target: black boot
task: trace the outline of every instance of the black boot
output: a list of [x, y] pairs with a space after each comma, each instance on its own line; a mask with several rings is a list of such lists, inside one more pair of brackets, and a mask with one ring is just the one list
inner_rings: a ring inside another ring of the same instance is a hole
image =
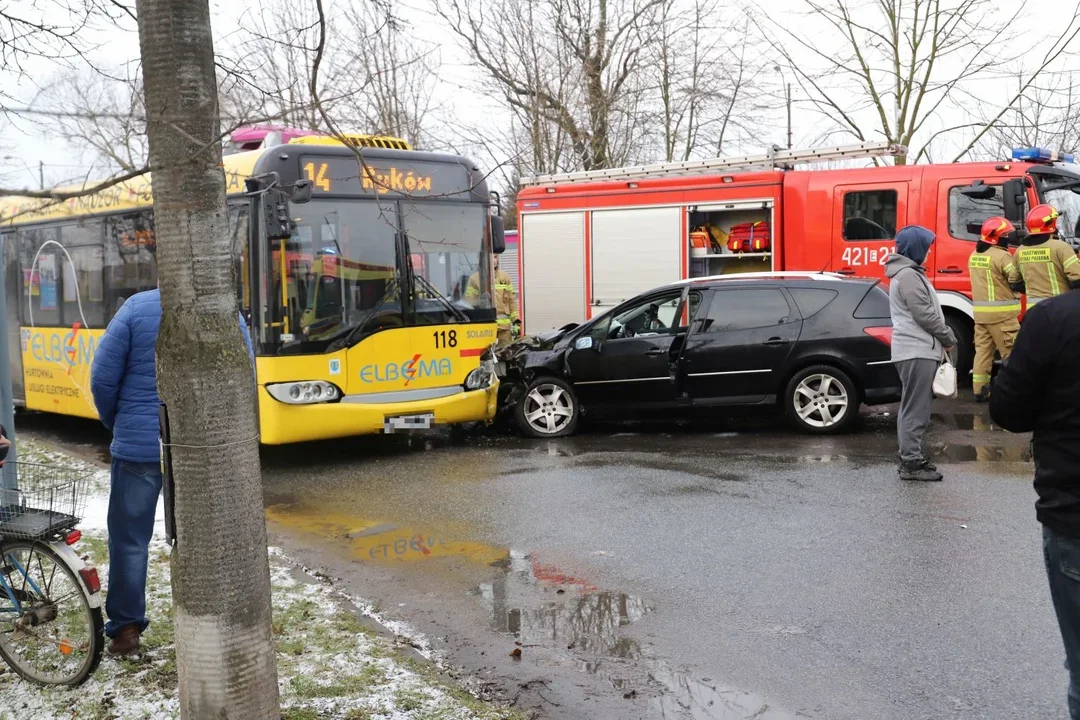
[[901, 480], [912, 481], [935, 482], [943, 480], [942, 474], [933, 468], [932, 464], [922, 460], [907, 462], [902, 462], [899, 469], [899, 476]]
[[978, 403], [983, 403], [988, 402], [990, 395], [990, 386], [985, 384], [975, 396], [975, 401]]

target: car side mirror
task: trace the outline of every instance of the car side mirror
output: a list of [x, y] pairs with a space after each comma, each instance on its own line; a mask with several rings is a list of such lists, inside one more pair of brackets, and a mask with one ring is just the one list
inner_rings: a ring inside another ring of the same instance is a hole
[[494, 254], [501, 254], [506, 251], [505, 228], [503, 218], [499, 216], [490, 216], [491, 228], [492, 250]]
[[575, 339], [575, 350], [585, 350], [593, 348], [594, 344], [593, 338], [590, 336], [586, 336]]

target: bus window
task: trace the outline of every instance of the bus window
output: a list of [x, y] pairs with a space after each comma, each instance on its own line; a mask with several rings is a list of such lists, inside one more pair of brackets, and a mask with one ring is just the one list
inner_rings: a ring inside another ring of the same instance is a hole
[[103, 328], [106, 324], [108, 314], [105, 307], [103, 288], [103, 223], [99, 221], [90, 221], [73, 225], [66, 225], [59, 228], [59, 241], [65, 247], [58, 257], [63, 268], [62, 277], [62, 310], [61, 323], [66, 327], [76, 323], [89, 328]]
[[105, 273], [105, 304], [107, 315], [110, 319], [127, 298], [139, 291], [154, 289], [157, 285], [157, 277], [155, 253], [156, 243], [152, 213], [148, 211], [112, 217], [106, 220], [104, 257]]
[[22, 229], [18, 233], [20, 258], [24, 292], [21, 303], [22, 323], [36, 327], [61, 327], [61, 316], [59, 303], [61, 263], [59, 248], [55, 244], [57, 233], [55, 228]]
[[248, 231], [248, 205], [229, 205], [229, 220], [234, 262], [234, 272], [238, 296], [239, 308], [247, 317], [250, 307], [250, 290], [248, 286], [248, 267], [247, 263]]

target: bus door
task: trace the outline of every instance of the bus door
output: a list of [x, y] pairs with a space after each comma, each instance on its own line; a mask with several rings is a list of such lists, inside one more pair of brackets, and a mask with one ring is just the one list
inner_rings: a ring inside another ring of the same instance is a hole
[[[935, 214], [936, 225], [933, 229], [937, 237], [932, 254], [932, 261], [927, 264], [930, 276], [939, 291], [953, 291], [969, 294], [971, 289], [968, 268], [968, 260], [979, 238], [982, 224], [991, 216], [1005, 216], [1005, 188], [1009, 178], [1000, 177], [980, 178], [968, 176], [940, 179], [934, 197], [937, 205]], [[1027, 204], [1026, 200], [1020, 217], [1026, 216]]]
[[843, 275], [883, 278], [886, 258], [893, 251], [895, 232], [907, 223], [908, 183], [902, 181], [836, 186], [834, 193], [832, 256], [830, 268]]

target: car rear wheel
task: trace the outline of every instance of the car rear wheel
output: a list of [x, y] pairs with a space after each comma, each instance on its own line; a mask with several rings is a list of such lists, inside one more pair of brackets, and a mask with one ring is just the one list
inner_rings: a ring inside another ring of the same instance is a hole
[[803, 369], [794, 375], [786, 387], [784, 398], [785, 411], [790, 419], [803, 431], [820, 434], [832, 434], [846, 432], [857, 417], [860, 400], [855, 385], [848, 375], [838, 368], [824, 365], [815, 365]]
[[515, 417], [522, 433], [527, 436], [537, 438], [551, 438], [567, 436], [573, 433], [576, 429], [580, 415], [580, 406], [570, 385], [561, 379], [553, 377], [540, 377], [531, 383], [518, 403], [515, 410]]

